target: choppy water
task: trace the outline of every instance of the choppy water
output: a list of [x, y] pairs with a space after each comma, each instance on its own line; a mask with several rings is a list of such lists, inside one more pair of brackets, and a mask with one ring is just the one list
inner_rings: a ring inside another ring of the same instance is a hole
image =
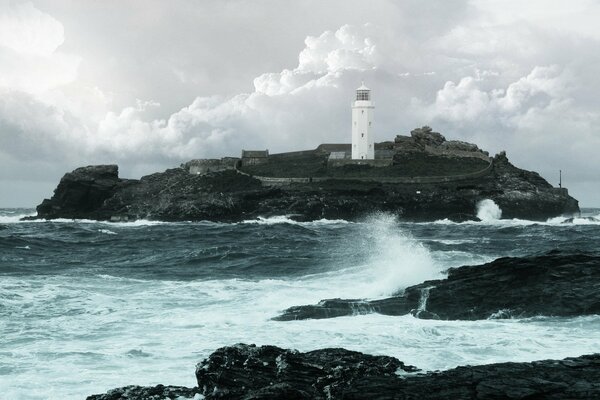
[[[195, 386], [194, 365], [219, 347], [239, 342], [280, 345], [304, 351], [331, 346], [393, 356], [424, 369], [447, 369], [459, 365], [565, 357], [600, 351], [600, 316], [468, 322], [419, 320], [409, 316], [366, 315], [325, 320], [278, 322], [269, 320], [284, 308], [334, 297], [353, 298], [386, 296], [405, 286], [441, 276], [448, 267], [487, 262], [501, 256], [522, 256], [545, 252], [552, 249], [596, 250], [600, 239], [600, 223], [581, 218], [565, 224], [562, 217], [544, 223], [516, 220], [496, 220], [497, 209], [481, 210], [486, 222], [457, 224], [445, 220], [432, 223], [403, 223], [386, 214], [374, 215], [357, 224], [344, 221], [293, 222], [284, 217], [234, 224], [204, 223], [102, 223], [87, 221], [18, 222], [33, 210], [0, 209], [0, 396], [4, 399], [75, 399], [127, 384], [151, 385], [160, 383]], [[587, 209], [583, 216], [600, 216], [600, 209]]]

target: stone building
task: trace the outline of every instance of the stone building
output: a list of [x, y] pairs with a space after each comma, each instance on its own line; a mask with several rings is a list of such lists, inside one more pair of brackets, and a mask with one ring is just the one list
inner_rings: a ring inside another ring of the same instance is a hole
[[241, 161], [241, 167], [252, 165], [263, 164], [268, 162], [269, 157], [269, 153], [268, 149], [266, 150], [242, 150]]

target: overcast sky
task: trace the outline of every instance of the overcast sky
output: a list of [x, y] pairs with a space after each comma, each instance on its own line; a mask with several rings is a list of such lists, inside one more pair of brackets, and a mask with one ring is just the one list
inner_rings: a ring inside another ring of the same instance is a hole
[[596, 0], [461, 1], [349, 1], [224, 1], [116, 1], [44, 0], [27, 2], [0, 0], [0, 207], [34, 206], [50, 195], [63, 174], [81, 165], [119, 163], [121, 176], [132, 178], [176, 166], [192, 158], [238, 156], [242, 148], [267, 148], [272, 152], [312, 148], [323, 142], [350, 142], [350, 102], [362, 79], [374, 91], [376, 141], [390, 140], [419, 126], [429, 125], [450, 139], [471, 141], [493, 154], [504, 150], [516, 166], [540, 172], [551, 184], [558, 185], [558, 170], [563, 169], [563, 182], [583, 206], [600, 206], [600, 4]]

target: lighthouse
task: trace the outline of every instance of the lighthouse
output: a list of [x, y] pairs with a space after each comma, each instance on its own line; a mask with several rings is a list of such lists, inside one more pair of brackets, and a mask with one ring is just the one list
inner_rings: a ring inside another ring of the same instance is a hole
[[365, 86], [363, 81], [361, 86], [356, 91], [356, 98], [352, 105], [352, 159], [359, 160], [363, 159], [367, 160], [371, 160], [375, 158], [374, 145], [374, 137], [372, 129], [374, 106], [371, 100], [371, 90]]

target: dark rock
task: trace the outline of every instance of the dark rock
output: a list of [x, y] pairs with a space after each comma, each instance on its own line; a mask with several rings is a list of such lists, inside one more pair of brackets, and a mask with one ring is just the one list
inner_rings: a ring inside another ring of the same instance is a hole
[[198, 364], [196, 372], [198, 387], [192, 389], [165, 386], [147, 387], [130, 386], [112, 390], [105, 394], [90, 396], [88, 400], [127, 400], [192, 398], [200, 391], [206, 399], [249, 400], [267, 399], [308, 400], [366, 399], [373, 400], [396, 399], [453, 399], [457, 400], [486, 399], [591, 399], [600, 397], [600, 354], [589, 355], [561, 360], [546, 360], [527, 363], [501, 363], [477, 366], [466, 366], [440, 372], [418, 373], [416, 368], [407, 366], [393, 357], [373, 356], [341, 349], [326, 349], [303, 353], [271, 346], [259, 346], [239, 344], [216, 350], [209, 358]]
[[451, 140], [453, 141], [448, 141], [442, 142], [439, 146], [443, 149], [452, 151], [477, 152], [481, 151], [477, 145], [470, 143], [462, 141], [457, 141]]
[[118, 177], [118, 165], [98, 165], [78, 168], [71, 172], [64, 175], [54, 192], [52, 199], [45, 199], [37, 208], [38, 215], [44, 218], [86, 218], [103, 219], [103, 214], [99, 212], [102, 208], [104, 201], [113, 196], [117, 188], [125, 182]]
[[[388, 376], [395, 376], [400, 370], [404, 373], [415, 372], [417, 368], [406, 365], [393, 357], [368, 355], [339, 348], [324, 349], [303, 353], [271, 346], [239, 345], [218, 349], [207, 359], [197, 365], [196, 372], [198, 386], [202, 388], [207, 398], [257, 398], [283, 398], [311, 399], [320, 398], [325, 392], [340, 391], [351, 388], [355, 381]], [[260, 397], [265, 391], [269, 391], [269, 397]]]
[[415, 367], [408, 367], [393, 357], [377, 357], [340, 349], [327, 349], [304, 353], [282, 349], [270, 346], [237, 345], [220, 349], [197, 367], [198, 386], [203, 388], [206, 398], [243, 399], [271, 398], [276, 399], [439, 399], [557, 399], [570, 398], [585, 399], [600, 395], [600, 354], [556, 361], [549, 360], [530, 363], [504, 363], [470, 367], [461, 367], [447, 371], [416, 374]]
[[435, 132], [431, 128], [427, 126], [423, 126], [422, 128], [418, 128], [411, 131], [411, 136], [415, 142], [424, 146], [426, 145], [436, 147], [440, 145], [446, 141], [445, 137], [441, 133]]
[[132, 385], [129, 386], [113, 389], [104, 394], [100, 394], [88, 396], [85, 400], [144, 400], [187, 399], [193, 399], [196, 395], [196, 399], [203, 398], [200, 388], [190, 388], [178, 386], [169, 386], [159, 385], [152, 387], [145, 387]]
[[590, 254], [576, 254], [553, 251], [545, 255], [520, 258], [501, 258], [487, 264], [476, 266], [466, 266], [449, 269], [447, 279], [428, 281], [405, 289], [401, 294], [389, 298], [369, 301], [357, 299], [349, 300], [336, 299], [324, 300], [315, 305], [290, 307], [274, 320], [318, 319], [352, 315], [371, 312], [389, 315], [404, 315], [410, 313], [419, 318], [474, 320], [492, 318], [528, 317], [543, 315], [548, 316], [574, 316], [600, 314], [600, 255]]

